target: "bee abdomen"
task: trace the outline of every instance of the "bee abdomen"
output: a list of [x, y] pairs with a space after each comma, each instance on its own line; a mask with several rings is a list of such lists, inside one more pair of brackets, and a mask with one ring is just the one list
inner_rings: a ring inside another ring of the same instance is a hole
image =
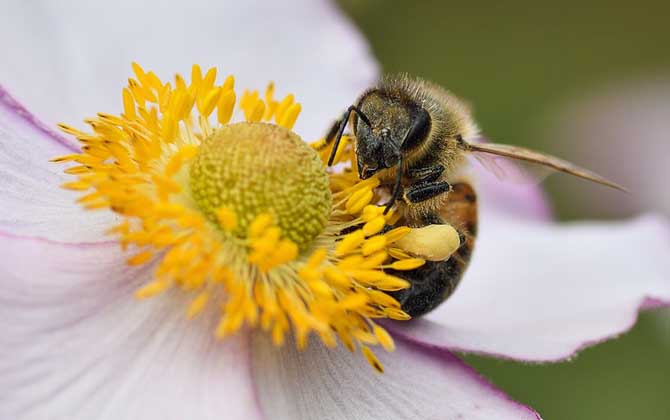
[[438, 212], [426, 215], [426, 219], [422, 224], [451, 224], [459, 233], [461, 244], [457, 251], [447, 260], [437, 261], [429, 261], [419, 268], [408, 271], [401, 271], [389, 270], [389, 274], [406, 279], [412, 284], [409, 288], [391, 294], [401, 303], [402, 309], [413, 317], [421, 316], [433, 310], [448, 298], [454, 292], [467, 268], [470, 260], [477, 231], [477, 215], [476, 194], [470, 185], [466, 183], [452, 184], [453, 189], [449, 194], [447, 202]]

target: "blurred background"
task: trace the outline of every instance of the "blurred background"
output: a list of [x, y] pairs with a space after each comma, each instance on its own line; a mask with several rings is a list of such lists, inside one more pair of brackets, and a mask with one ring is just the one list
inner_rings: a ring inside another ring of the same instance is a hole
[[[365, 34], [384, 72], [408, 72], [437, 82], [473, 104], [478, 122], [486, 135], [497, 142], [519, 144], [556, 154], [595, 170], [633, 190], [628, 196], [564, 176], [553, 176], [544, 183], [551, 196], [558, 219], [629, 217], [643, 211], [670, 213], [670, 2], [566, 1], [545, 6], [529, 0], [491, 4], [470, 4], [444, 1], [340, 0], [340, 5]], [[545, 419], [670, 419], [670, 311], [658, 310], [644, 313], [636, 327], [621, 338], [584, 351], [573, 361], [561, 364], [536, 366], [469, 356], [465, 359], [513, 397], [537, 409]]]

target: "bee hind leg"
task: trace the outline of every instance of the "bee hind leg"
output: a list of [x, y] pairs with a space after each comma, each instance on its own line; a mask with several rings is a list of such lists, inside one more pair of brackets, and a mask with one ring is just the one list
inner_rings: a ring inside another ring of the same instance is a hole
[[390, 274], [410, 281], [410, 288], [388, 293], [401, 303], [401, 308], [411, 316], [416, 317], [427, 313], [436, 308], [454, 292], [460, 281], [469, 263], [477, 232], [477, 198], [473, 189], [468, 183], [459, 182], [453, 184], [447, 200], [437, 211], [426, 213], [418, 220], [413, 220], [415, 226], [424, 226], [432, 224], [449, 224], [458, 231], [460, 239], [460, 246], [448, 259], [439, 261], [427, 261], [424, 265], [413, 270], [404, 271], [394, 270], [385, 270]]

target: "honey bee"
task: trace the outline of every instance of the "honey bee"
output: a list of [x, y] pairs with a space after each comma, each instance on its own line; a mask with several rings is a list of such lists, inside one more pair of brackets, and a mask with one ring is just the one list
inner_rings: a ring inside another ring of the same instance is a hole
[[352, 125], [358, 173], [361, 180], [377, 175], [390, 196], [385, 213], [394, 206], [401, 216], [397, 224], [418, 228], [433, 225], [449, 224], [455, 228], [460, 238], [460, 246], [451, 256], [444, 260], [427, 261], [425, 265], [410, 271], [392, 271], [393, 275], [407, 279], [411, 284], [408, 289], [393, 293], [404, 311], [413, 317], [422, 315], [436, 308], [453, 293], [468, 265], [477, 233], [477, 196], [472, 186], [460, 178], [467, 154], [485, 159], [504, 157], [546, 167], [624, 191], [623, 187], [610, 181], [595, 173], [558, 158], [520, 147], [479, 141], [479, 131], [468, 106], [461, 100], [436, 84], [406, 75], [385, 77], [378, 85], [364, 92], [331, 129], [326, 137], [325, 146], [332, 144], [328, 166], [332, 165], [341, 139], [348, 123]]

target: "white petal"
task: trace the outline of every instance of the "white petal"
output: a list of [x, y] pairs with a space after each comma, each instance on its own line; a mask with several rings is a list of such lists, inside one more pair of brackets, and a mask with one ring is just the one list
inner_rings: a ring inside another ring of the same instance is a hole
[[132, 292], [150, 273], [150, 268], [128, 269], [115, 246], [104, 244], [81, 246], [50, 243], [45, 240], [14, 238], [3, 233], [0, 237], [0, 316], [2, 332], [0, 336], [0, 418], [21, 420], [44, 419], [182, 419], [259, 418], [253, 387], [250, 381], [248, 339], [243, 335], [221, 343], [212, 338], [214, 317], [188, 321], [184, 317], [184, 304], [178, 296], [164, 296], [140, 302], [133, 299]]
[[470, 268], [456, 292], [446, 303], [422, 319], [405, 323], [388, 324], [395, 334], [423, 343], [451, 349], [530, 361], [554, 361], [568, 358], [581, 349], [625, 332], [634, 325], [639, 309], [654, 301], [670, 304], [670, 230], [666, 220], [649, 216], [628, 222], [599, 222], [564, 224], [534, 224], [511, 220], [506, 223], [483, 224]]
[[376, 76], [376, 67], [362, 38], [330, 1], [297, 0], [277, 2], [251, 1], [144, 1], [124, 0], [103, 4], [82, 0], [55, 3], [46, 0], [31, 3], [14, 2], [4, 6], [0, 24], [0, 46], [6, 66], [0, 67], [0, 81], [25, 104], [48, 123], [66, 122], [74, 124], [99, 111], [114, 112], [121, 110], [121, 88], [131, 75], [130, 64], [133, 59], [167, 79], [178, 71], [190, 75], [191, 63], [218, 67], [222, 78], [233, 72], [238, 78], [237, 86], [264, 89], [269, 80], [277, 81], [279, 95], [294, 92], [303, 105], [303, 114], [295, 130], [308, 140], [323, 135], [333, 121]]
[[[385, 373], [381, 375], [374, 372], [360, 353], [352, 354], [343, 348], [328, 349], [314, 339], [304, 352], [297, 351], [291, 342], [279, 350], [272, 347], [265, 335], [255, 334], [253, 342], [253, 374], [259, 390], [260, 402], [264, 415], [274, 419], [361, 419], [539, 419], [534, 411], [515, 402], [480, 376], [448, 351], [430, 349], [398, 340], [395, 353], [386, 353], [381, 349], [378, 355], [385, 368]], [[292, 392], [277, 392], [288, 389]]]
[[60, 241], [86, 242], [103, 240], [104, 231], [112, 225], [115, 218], [109, 213], [84, 211], [74, 203], [78, 195], [64, 190], [59, 187], [64, 182], [74, 180], [62, 173], [65, 166], [49, 162], [51, 158], [73, 152], [72, 145], [65, 139], [39, 122], [15, 101], [0, 86], [0, 181], [0, 229], [16, 234], [38, 236]]

